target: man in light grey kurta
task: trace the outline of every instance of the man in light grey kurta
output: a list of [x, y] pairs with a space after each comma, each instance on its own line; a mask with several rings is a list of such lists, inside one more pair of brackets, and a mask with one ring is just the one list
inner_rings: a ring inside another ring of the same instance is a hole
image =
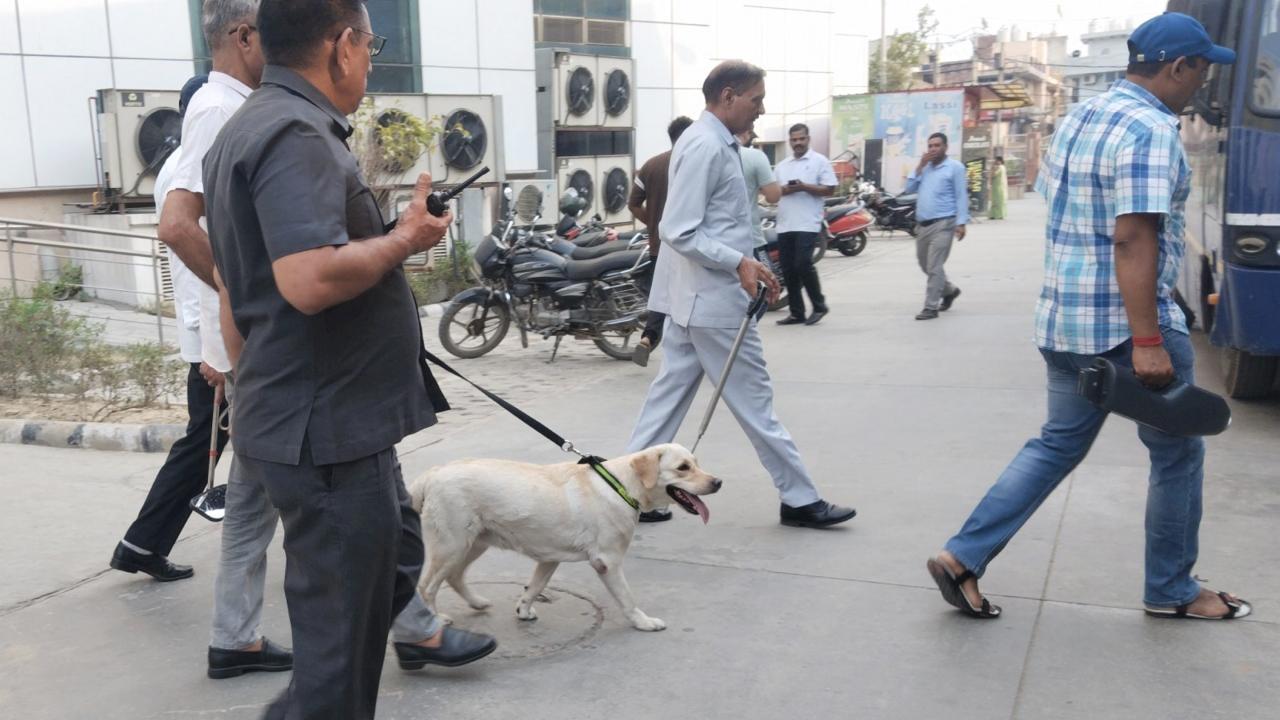
[[[660, 228], [661, 239], [673, 252], [660, 252], [648, 308], [667, 314], [662, 368], [650, 388], [629, 444], [630, 453], [673, 440], [692, 402], [704, 373], [718, 379], [725, 363], [757, 282], [765, 282], [775, 296], [779, 285], [767, 268], [753, 259], [752, 215], [734, 133], [748, 130], [763, 111], [764, 71], [741, 61], [724, 61], [712, 71], [702, 88], [708, 107], [676, 144], [670, 164], [668, 198]], [[773, 411], [771, 385], [758, 332], [751, 326], [722, 393], [725, 401], [743, 429], [781, 494], [781, 523], [794, 526], [823, 527], [847, 521], [856, 511], [822, 501], [792, 439]]]

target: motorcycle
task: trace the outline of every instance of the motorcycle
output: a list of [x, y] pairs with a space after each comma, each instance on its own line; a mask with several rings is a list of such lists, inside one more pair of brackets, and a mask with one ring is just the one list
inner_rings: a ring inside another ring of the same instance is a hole
[[865, 249], [868, 238], [867, 228], [873, 224], [875, 218], [862, 202], [846, 202], [826, 208], [823, 223], [823, 233], [829, 238], [827, 244], [833, 247], [843, 255], [851, 257], [859, 254]]
[[556, 338], [550, 361], [554, 359], [565, 336], [590, 340], [607, 355], [618, 360], [631, 360], [633, 349], [630, 337], [642, 331], [653, 264], [646, 250], [617, 250], [589, 260], [572, 260], [550, 249], [553, 242], [546, 235], [514, 227], [514, 210], [510, 212], [477, 247], [473, 256], [481, 276], [481, 284], [457, 295], [446, 308], [439, 327], [439, 339], [446, 350], [459, 358], [476, 358], [490, 352], [500, 344], [514, 322], [520, 333], [522, 346], [527, 348], [529, 332]]
[[[766, 242], [775, 246], [778, 242], [776, 226], [776, 211], [766, 211], [762, 218], [762, 227], [766, 240]], [[830, 237], [824, 233], [820, 232], [814, 246], [812, 261], [815, 265], [821, 260], [827, 250]]]
[[881, 190], [866, 193], [862, 196], [867, 208], [874, 215], [876, 227], [887, 233], [897, 230], [902, 230], [914, 237], [916, 233], [916, 195], [910, 194], [894, 195]]

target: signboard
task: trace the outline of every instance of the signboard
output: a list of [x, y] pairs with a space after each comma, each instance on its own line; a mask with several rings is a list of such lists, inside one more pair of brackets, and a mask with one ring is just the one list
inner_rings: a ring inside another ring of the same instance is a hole
[[987, 159], [992, 147], [991, 129], [988, 125], [964, 129], [961, 158], [966, 167], [971, 210], [978, 213], [986, 207], [988, 195]]
[[882, 94], [875, 96], [874, 136], [883, 140], [882, 185], [888, 192], [899, 193], [905, 188], [907, 178], [917, 165], [927, 146], [927, 139], [932, 133], [940, 132], [948, 136], [952, 157], [958, 155], [955, 145], [962, 136], [964, 93], [962, 89], [937, 91]]
[[861, 168], [865, 166], [865, 141], [874, 137], [874, 119], [875, 95], [870, 95], [834, 96], [832, 104], [831, 139], [829, 147], [832, 159], [851, 160]]

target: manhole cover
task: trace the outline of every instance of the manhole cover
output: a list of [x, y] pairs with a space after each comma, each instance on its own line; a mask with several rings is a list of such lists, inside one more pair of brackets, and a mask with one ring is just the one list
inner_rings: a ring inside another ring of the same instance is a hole
[[551, 585], [543, 594], [547, 601], [534, 604], [539, 619], [532, 621], [520, 621], [515, 614], [516, 603], [523, 591], [523, 585], [515, 582], [473, 581], [468, 584], [493, 604], [485, 611], [473, 611], [459, 596], [446, 586], [442, 588], [437, 598], [438, 610], [449, 617], [460, 628], [490, 634], [497, 638], [499, 645], [492, 658], [513, 659], [543, 657], [584, 643], [592, 637], [603, 624], [604, 612], [591, 598], [577, 592]]

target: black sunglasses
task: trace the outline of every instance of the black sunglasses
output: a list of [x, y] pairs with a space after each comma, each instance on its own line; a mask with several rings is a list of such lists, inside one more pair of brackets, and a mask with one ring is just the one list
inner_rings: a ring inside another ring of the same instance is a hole
[[[355, 28], [349, 28], [354, 32], [371, 36], [373, 39], [369, 45], [370, 57], [377, 57], [383, 50], [388, 38], [371, 32], [362, 30]], [[338, 42], [342, 36], [341, 32], [334, 42]]]

